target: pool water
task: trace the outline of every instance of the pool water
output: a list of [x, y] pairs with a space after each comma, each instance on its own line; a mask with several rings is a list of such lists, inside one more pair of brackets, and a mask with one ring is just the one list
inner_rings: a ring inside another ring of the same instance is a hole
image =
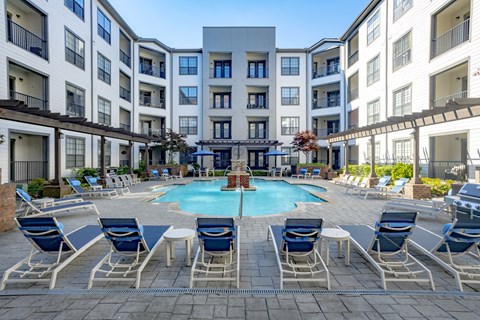
[[[240, 192], [236, 191], [220, 191], [221, 187], [227, 184], [227, 180], [215, 180], [211, 181], [195, 181], [184, 186], [179, 186], [168, 190], [156, 189], [168, 193], [154, 200], [154, 202], [178, 202], [182, 211], [200, 214], [205, 214], [221, 216], [239, 216]], [[295, 202], [324, 202], [324, 200], [310, 194], [311, 191], [318, 192], [325, 192], [326, 190], [320, 187], [303, 185], [297, 186], [289, 184], [283, 181], [269, 181], [256, 179], [252, 185], [257, 187], [257, 191], [244, 191], [243, 216], [255, 216], [273, 214], [290, 211], [296, 208]]]

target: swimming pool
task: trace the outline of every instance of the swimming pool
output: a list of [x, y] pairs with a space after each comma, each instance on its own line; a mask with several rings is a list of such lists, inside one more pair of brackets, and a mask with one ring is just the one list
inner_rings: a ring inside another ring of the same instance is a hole
[[[166, 194], [154, 200], [153, 202], [178, 202], [183, 211], [199, 214], [205, 214], [223, 216], [238, 216], [239, 212], [240, 196], [240, 192], [234, 191], [220, 191], [221, 186], [227, 185], [227, 180], [215, 180], [211, 181], [195, 181], [184, 186], [156, 190], [167, 192]], [[295, 202], [324, 202], [324, 200], [313, 195], [309, 192], [326, 192], [324, 188], [308, 185], [292, 185], [282, 181], [269, 181], [256, 179], [254, 183], [258, 191], [244, 191], [243, 216], [253, 216], [273, 214], [290, 211], [296, 208]]]

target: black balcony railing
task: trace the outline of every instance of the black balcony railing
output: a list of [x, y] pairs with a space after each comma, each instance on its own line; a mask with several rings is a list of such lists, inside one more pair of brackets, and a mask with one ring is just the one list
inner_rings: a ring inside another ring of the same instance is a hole
[[321, 128], [319, 129], [314, 129], [313, 131], [317, 137], [321, 137], [340, 132], [339, 128]]
[[163, 68], [161, 68], [148, 64], [140, 64], [140, 73], [143, 74], [150, 75], [159, 78], [163, 78], [164, 80], [166, 76], [165, 71]]
[[312, 73], [312, 77], [313, 79], [326, 76], [338, 74], [340, 73], [340, 66], [337, 62], [337, 64], [329, 65], [316, 68], [313, 69]]
[[48, 161], [10, 161], [10, 180], [14, 182], [28, 182], [33, 179], [39, 178], [48, 179]]
[[165, 137], [166, 135], [166, 130], [164, 129], [156, 129], [146, 128], [142, 128], [140, 131], [141, 134], [144, 134], [153, 137]]
[[359, 58], [358, 53], [358, 51], [357, 51], [353, 53], [348, 57], [348, 66], [350, 67], [357, 62]]
[[120, 61], [121, 61], [126, 65], [129, 67], [131, 66], [130, 61], [130, 56], [127, 54], [126, 54], [121, 48], [119, 52], [120, 56]]
[[144, 97], [140, 97], [139, 101], [139, 105], [141, 106], [152, 107], [158, 108], [165, 109], [165, 99], [156, 99], [151, 97], [145, 96]]
[[212, 129], [211, 132], [211, 139], [231, 139], [231, 133], [230, 129], [222, 129], [218, 130]]
[[23, 101], [28, 107], [33, 108], [37, 108], [41, 110], [48, 110], [48, 102], [39, 98], [31, 96], [21, 93], [13, 91], [10, 91], [10, 99], [12, 100], [16, 100]]
[[269, 107], [268, 100], [254, 104], [247, 104], [247, 109], [268, 109]]
[[66, 114], [71, 116], [80, 117], [84, 117], [85, 115], [85, 106], [83, 105], [72, 103], [67, 103], [67, 105]]
[[438, 38], [432, 40], [433, 44], [433, 56], [435, 57], [469, 40], [470, 24], [470, 19], [468, 19], [454, 27], [438, 37]]
[[8, 41], [12, 42], [12, 43], [45, 59], [47, 59], [47, 41], [41, 38], [29, 31], [12, 21], [13, 20], [7, 19], [8, 37]]
[[327, 108], [340, 106], [340, 96], [336, 96], [332, 97], [328, 97], [313, 99], [312, 104], [313, 109]]
[[129, 124], [120, 123], [120, 128], [125, 129], [123, 130], [131, 131], [131, 125]]
[[119, 94], [120, 98], [121, 98], [130, 102], [131, 101], [130, 94], [130, 90], [127, 89], [121, 86], [119, 86]]
[[446, 179], [458, 181], [466, 181], [468, 178], [468, 169], [469, 169], [468, 165], [458, 161], [429, 161], [429, 176], [433, 178], [437, 178], [445, 180]]
[[210, 78], [231, 78], [232, 76], [232, 71], [231, 67], [216, 67], [214, 68], [210, 68]]

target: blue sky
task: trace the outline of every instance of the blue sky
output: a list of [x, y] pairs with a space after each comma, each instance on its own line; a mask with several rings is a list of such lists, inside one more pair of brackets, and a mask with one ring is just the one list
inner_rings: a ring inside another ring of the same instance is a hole
[[135, 33], [144, 38], [156, 38], [168, 46], [176, 48], [202, 48], [202, 27], [207, 26], [276, 26], [276, 43], [278, 48], [304, 48], [312, 45], [323, 38], [336, 38], [342, 35], [371, 0], [134, 0], [109, 0]]

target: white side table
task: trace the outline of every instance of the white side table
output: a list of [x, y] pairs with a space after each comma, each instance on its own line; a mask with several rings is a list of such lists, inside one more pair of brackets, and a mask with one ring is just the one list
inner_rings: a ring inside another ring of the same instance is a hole
[[193, 240], [195, 235], [195, 231], [191, 229], [179, 228], [181, 229], [172, 229], [167, 231], [163, 236], [166, 242], [166, 249], [167, 267], [171, 266], [171, 259], [175, 259], [175, 241], [185, 241], [186, 249], [186, 262], [187, 266], [191, 266], [191, 259], [193, 248]]
[[[326, 265], [329, 266], [329, 244], [330, 240], [336, 241], [338, 246], [338, 257], [342, 257], [342, 242], [344, 241], [346, 242], [345, 257], [345, 264], [348, 266], [350, 263], [350, 233], [344, 230], [336, 228], [322, 228], [322, 231], [320, 235], [322, 242], [325, 240], [326, 246]], [[323, 247], [323, 242], [322, 245]]]

